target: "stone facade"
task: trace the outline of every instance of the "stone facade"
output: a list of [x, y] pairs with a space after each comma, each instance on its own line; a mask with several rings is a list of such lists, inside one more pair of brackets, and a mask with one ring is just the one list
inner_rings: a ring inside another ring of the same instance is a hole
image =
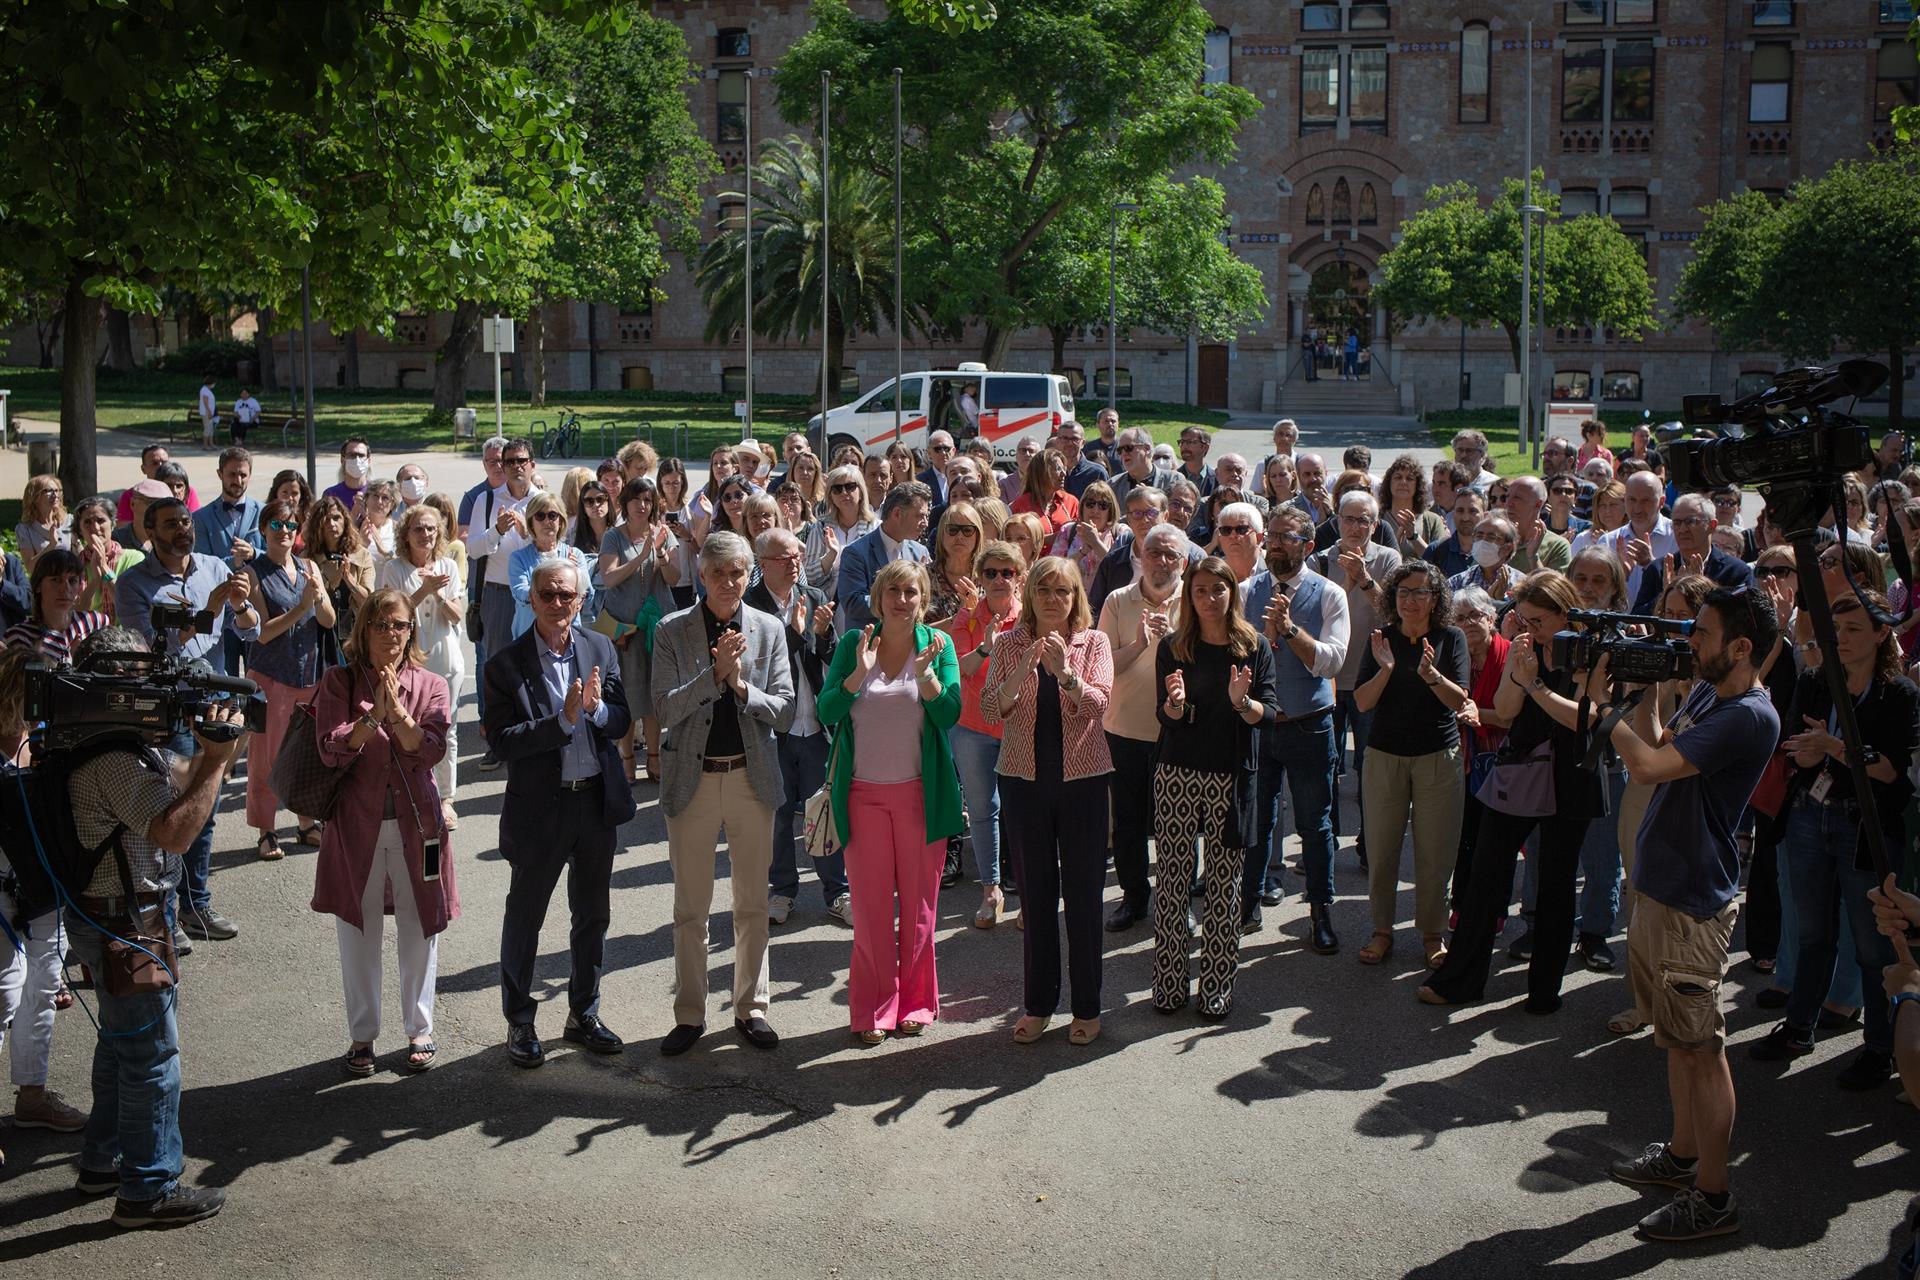
[[[1646, 246], [1663, 313], [1702, 221], [1701, 206], [1748, 188], [1772, 190], [1891, 138], [1875, 102], [1912, 89], [1880, 78], [1881, 46], [1903, 41], [1908, 4], [1868, 0], [1786, 3], [1773, 0], [1607, 0], [1368, 3], [1363, 0], [1211, 0], [1219, 29], [1209, 46], [1210, 71], [1254, 92], [1263, 109], [1243, 131], [1238, 159], [1210, 174], [1226, 186], [1234, 249], [1261, 270], [1274, 305], [1263, 321], [1217, 349], [1174, 335], [1123, 333], [1119, 353], [1121, 394], [1263, 412], [1306, 404], [1298, 365], [1299, 335], [1323, 317], [1308, 304], [1314, 279], [1351, 278], [1344, 301], [1374, 358], [1371, 397], [1409, 409], [1454, 407], [1465, 370], [1472, 406], [1500, 405], [1513, 366], [1503, 334], [1395, 324], [1359, 299], [1429, 186], [1464, 178], [1488, 192], [1522, 171], [1528, 113], [1527, 18], [1532, 18], [1533, 161], [1567, 205], [1608, 212]], [[646, 316], [570, 302], [549, 308], [547, 377], [554, 396], [574, 388], [734, 391], [744, 354], [702, 340], [703, 313], [688, 265], [676, 258], [663, 284], [669, 300]], [[1724, 393], [1779, 366], [1768, 354], [1719, 352], [1705, 327], [1690, 323], [1627, 342], [1603, 330], [1548, 331], [1544, 367], [1565, 393], [1620, 409], [1672, 409], [1683, 394], [1709, 388]], [[807, 7], [798, 0], [673, 0], [654, 10], [679, 24], [706, 79], [694, 88], [693, 112], [731, 169], [742, 164], [732, 70], [770, 68], [807, 27]], [[363, 334], [359, 353], [363, 385], [414, 385], [426, 376], [445, 318], [404, 319], [394, 343]], [[818, 392], [818, 350], [758, 342], [756, 390]], [[846, 361], [862, 390], [892, 376], [893, 340], [885, 333], [851, 344]], [[1107, 335], [1096, 328], [1066, 348], [1088, 398], [1103, 397]], [[1006, 364], [1036, 371], [1052, 364], [1046, 332], [1016, 336]], [[770, 85], [748, 78], [758, 139], [791, 131], [774, 113]], [[912, 345], [907, 367], [949, 367], [976, 350]], [[339, 378], [337, 343], [328, 335], [316, 344], [316, 378]], [[492, 385], [485, 360], [472, 365], [475, 388]], [[1315, 408], [1342, 385], [1321, 381]], [[717, 197], [708, 198], [708, 225], [721, 216]]]

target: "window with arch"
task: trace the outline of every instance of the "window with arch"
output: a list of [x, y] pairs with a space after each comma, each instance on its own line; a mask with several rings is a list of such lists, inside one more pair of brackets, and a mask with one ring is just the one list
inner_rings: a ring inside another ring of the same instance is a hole
[[1373, 185], [1367, 182], [1360, 189], [1357, 220], [1360, 225], [1376, 225], [1378, 221], [1377, 199]]
[[1352, 224], [1353, 218], [1351, 188], [1346, 178], [1342, 177], [1336, 181], [1333, 192], [1331, 217], [1335, 224]]
[[1307, 221], [1311, 224], [1324, 224], [1326, 220], [1325, 195], [1322, 187], [1317, 182], [1311, 186], [1307, 198]]
[[1460, 50], [1458, 119], [1462, 123], [1487, 123], [1490, 116], [1489, 72], [1490, 68], [1490, 33], [1486, 23], [1476, 22], [1463, 27]]

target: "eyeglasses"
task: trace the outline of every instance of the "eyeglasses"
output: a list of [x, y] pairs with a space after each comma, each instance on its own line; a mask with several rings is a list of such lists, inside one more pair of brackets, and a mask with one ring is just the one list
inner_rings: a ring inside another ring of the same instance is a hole
[[1426, 587], [1413, 587], [1401, 586], [1396, 589], [1396, 597], [1404, 599], [1412, 599], [1429, 597], [1435, 594], [1434, 589]]
[[1251, 536], [1256, 532], [1253, 525], [1219, 525], [1216, 532], [1221, 536]]
[[599, 496], [589, 497], [582, 500], [583, 505], [590, 506], [605, 507], [609, 505], [609, 498], [604, 496]]
[[1676, 518], [1671, 520], [1671, 524], [1676, 527], [1699, 527], [1711, 523], [1707, 517], [1695, 516]]
[[1351, 515], [1343, 514], [1339, 517], [1341, 524], [1353, 527], [1362, 527], [1371, 526], [1374, 522], [1373, 517], [1362, 515]]
[[1763, 580], [1785, 578], [1792, 576], [1797, 572], [1793, 565], [1776, 565], [1756, 566], [1753, 571], [1753, 577]]
[[580, 593], [563, 590], [544, 590], [537, 593], [540, 600], [545, 603], [552, 604], [559, 604], [570, 603], [579, 597]]
[[[423, 523], [416, 523], [410, 530], [411, 536], [422, 536], [437, 537], [439, 532], [437, 526], [430, 526]], [[279, 527], [271, 523], [269, 527]], [[291, 524], [287, 528], [292, 529]]]
[[557, 522], [561, 521], [563, 517], [562, 513], [555, 511], [544, 511], [533, 517], [535, 523]]
[[842, 483], [830, 486], [830, 492], [837, 495], [856, 494], [860, 492], [862, 486], [854, 483]]
[[802, 553], [798, 550], [778, 555], [763, 555], [759, 557], [762, 562], [771, 563], [798, 561], [802, 559]]
[[997, 568], [993, 567], [986, 567], [980, 570], [980, 575], [983, 580], [1011, 580], [1019, 578], [1020, 570], [1010, 567]]
[[930, 447], [929, 452], [932, 454], [951, 454], [953, 451], [953, 447], [949, 445], [935, 445]]
[[980, 531], [973, 526], [964, 524], [953, 524], [948, 526], [946, 531], [949, 536], [956, 535], [962, 535], [970, 537], [977, 537]]
[[1574, 487], [1556, 486], [1550, 492], [1550, 496], [1559, 497], [1570, 497], [1575, 496], [1577, 492]]
[[369, 630], [386, 634], [393, 635], [404, 633], [411, 629], [411, 622], [401, 619], [391, 619], [382, 621], [373, 621], [368, 624]]
[[1310, 544], [1313, 540], [1311, 535], [1288, 531], [1270, 535], [1269, 541], [1280, 541], [1301, 544]]
[[290, 521], [272, 520], [265, 523], [265, 527], [270, 531], [284, 533], [293, 533], [298, 531], [298, 526], [296, 522]]
[[1113, 511], [1113, 504], [1103, 501], [1092, 501], [1090, 502], [1082, 502], [1081, 507], [1082, 511], [1089, 510], [1100, 510]]
[[1116, 451], [1123, 454], [1129, 454], [1137, 451], [1140, 446], [1130, 444], [1116, 446]]

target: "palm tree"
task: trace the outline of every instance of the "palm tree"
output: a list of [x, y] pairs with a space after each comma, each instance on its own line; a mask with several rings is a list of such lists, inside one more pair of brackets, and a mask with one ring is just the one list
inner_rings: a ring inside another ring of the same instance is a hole
[[[754, 328], [757, 336], [803, 343], [815, 338], [822, 315], [821, 272], [821, 184], [819, 154], [796, 136], [766, 142], [754, 173]], [[835, 169], [830, 178], [829, 308], [827, 318], [827, 365], [835, 372], [844, 366], [843, 353], [848, 339], [879, 330], [892, 308], [895, 281], [891, 194], [882, 178], [849, 165]], [[696, 276], [708, 314], [704, 337], [709, 341], [728, 340], [740, 332], [745, 320], [745, 266], [743, 213], [734, 213], [701, 254]], [[911, 333], [921, 328], [921, 319], [910, 302], [904, 309], [904, 327]], [[742, 192], [725, 192], [722, 201], [745, 202]]]

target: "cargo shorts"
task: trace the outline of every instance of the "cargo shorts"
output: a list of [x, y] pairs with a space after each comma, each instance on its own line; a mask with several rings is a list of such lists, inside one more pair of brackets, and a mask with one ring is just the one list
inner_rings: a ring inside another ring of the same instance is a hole
[[1712, 917], [1695, 917], [1642, 894], [1636, 900], [1628, 935], [1629, 968], [1636, 995], [1655, 1032], [1655, 1044], [1668, 1049], [1723, 1052], [1726, 1044], [1726, 1024], [1721, 997], [1738, 905], [1736, 899]]

